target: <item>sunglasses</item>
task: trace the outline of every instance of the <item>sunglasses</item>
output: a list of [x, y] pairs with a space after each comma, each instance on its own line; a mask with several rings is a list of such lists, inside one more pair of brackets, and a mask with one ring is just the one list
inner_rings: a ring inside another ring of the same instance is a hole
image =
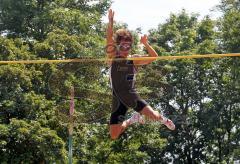
[[122, 41], [128, 42], [132, 42], [132, 39], [128, 36], [119, 36], [118, 40], [119, 42]]
[[124, 43], [118, 46], [113, 44], [111, 44], [106, 46], [105, 49], [106, 52], [109, 53], [115, 52], [116, 50], [127, 51], [125, 50], [130, 50], [132, 47], [132, 45], [127, 43]]

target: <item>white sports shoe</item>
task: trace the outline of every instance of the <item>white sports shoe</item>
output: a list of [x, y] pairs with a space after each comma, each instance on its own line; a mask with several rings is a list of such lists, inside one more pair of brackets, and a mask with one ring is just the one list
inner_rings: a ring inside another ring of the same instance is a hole
[[167, 128], [171, 130], [175, 130], [175, 124], [169, 119], [163, 116], [161, 117], [163, 118], [160, 122], [166, 126], [167, 126]]
[[145, 122], [144, 117], [143, 119], [143, 115], [142, 117], [141, 114], [137, 112], [134, 112], [131, 118], [130, 117], [130, 122], [131, 124], [136, 123], [144, 124]]

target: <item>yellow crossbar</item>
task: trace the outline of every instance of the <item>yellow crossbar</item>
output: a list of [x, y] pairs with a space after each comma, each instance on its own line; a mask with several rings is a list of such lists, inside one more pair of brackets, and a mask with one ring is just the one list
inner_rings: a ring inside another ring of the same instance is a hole
[[[173, 56], [167, 56], [149, 57], [128, 57], [127, 60], [170, 60], [181, 59], [185, 59], [204, 58], [214, 58], [233, 57], [240, 57], [240, 53], [231, 53], [227, 54], [209, 54], [201, 55], [197, 54], [193, 55]], [[28, 60], [10, 61], [0, 61], [0, 64], [36, 64], [53, 63], [78, 63], [85, 62], [100, 61], [104, 61], [111, 60], [111, 59], [101, 58], [81, 58], [77, 59], [73, 59], [57, 60]], [[114, 60], [124, 60], [121, 58], [116, 58], [118, 59], [113, 59]]]

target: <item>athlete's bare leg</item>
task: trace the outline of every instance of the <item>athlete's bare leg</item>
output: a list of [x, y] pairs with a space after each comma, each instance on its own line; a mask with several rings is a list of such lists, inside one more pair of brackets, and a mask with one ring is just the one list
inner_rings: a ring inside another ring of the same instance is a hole
[[144, 122], [144, 121], [140, 114], [136, 112], [132, 115], [132, 117], [126, 120], [121, 123], [117, 124], [114, 124], [110, 125], [110, 135], [112, 139], [116, 139], [120, 137], [119, 136], [126, 130], [126, 128], [132, 124], [137, 122], [143, 124]]
[[151, 120], [155, 121], [159, 121], [165, 125], [171, 130], [175, 130], [175, 126], [173, 122], [169, 119], [168, 119], [160, 114], [158, 111], [152, 109], [151, 106], [147, 105], [149, 106], [145, 106], [140, 112], [143, 116], [144, 115]]
[[119, 124], [114, 124], [110, 125], [110, 133], [111, 139], [112, 139], [114, 140], [119, 138], [119, 137], [125, 130], [129, 125], [127, 122], [128, 121], [125, 121]]
[[[125, 131], [127, 127], [134, 123], [138, 122], [143, 123], [143, 121], [139, 114], [137, 113], [127, 120], [123, 121], [123, 122], [118, 124], [114, 124], [110, 125], [110, 133], [111, 139], [118, 139], [121, 134]], [[172, 121], [166, 118], [159, 113], [159, 112], [152, 109], [151, 106], [147, 105], [149, 106], [144, 107], [140, 113], [140, 114], [144, 115], [151, 120], [155, 121], [159, 121], [167, 126], [170, 130], [174, 130], [175, 128], [175, 126]]]

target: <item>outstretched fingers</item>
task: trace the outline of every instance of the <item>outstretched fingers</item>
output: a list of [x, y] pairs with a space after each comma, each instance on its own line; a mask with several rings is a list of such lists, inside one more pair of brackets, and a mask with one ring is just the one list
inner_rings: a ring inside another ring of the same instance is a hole
[[111, 9], [109, 9], [108, 12], [108, 17], [109, 21], [112, 21], [114, 17], [115, 12]]
[[148, 41], [148, 38], [146, 34], [145, 35], [141, 37], [140, 42], [145, 45]]

